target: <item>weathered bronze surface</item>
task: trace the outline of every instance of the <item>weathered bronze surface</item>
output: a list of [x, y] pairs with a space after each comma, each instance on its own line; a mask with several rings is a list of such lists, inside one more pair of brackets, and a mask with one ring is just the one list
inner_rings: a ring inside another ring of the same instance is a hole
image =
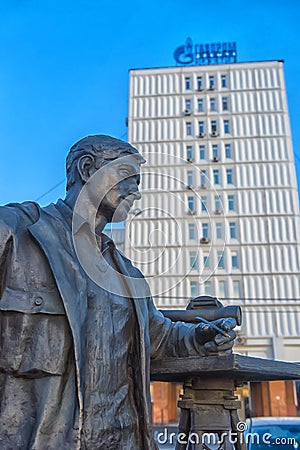
[[6, 205], [0, 208], [0, 410], [0, 450], [64, 450], [86, 449], [91, 450], [152, 449], [153, 445], [149, 421], [150, 396], [149, 392], [150, 360], [191, 356], [201, 358], [212, 352], [230, 352], [235, 334], [231, 329], [235, 326], [235, 319], [216, 320], [216, 325], [229, 332], [229, 339], [203, 324], [196, 326], [179, 322], [173, 323], [155, 309], [147, 284], [142, 275], [102, 232], [107, 222], [124, 220], [134, 200], [139, 198], [138, 188], [140, 167], [143, 159], [133, 147], [126, 143], [108, 136], [99, 135], [86, 137], [72, 147], [67, 158], [67, 198], [43, 208], [33, 202]]

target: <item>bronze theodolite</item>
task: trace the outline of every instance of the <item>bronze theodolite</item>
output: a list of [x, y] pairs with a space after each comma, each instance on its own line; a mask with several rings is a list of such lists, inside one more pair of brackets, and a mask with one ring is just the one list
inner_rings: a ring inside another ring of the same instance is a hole
[[[181, 410], [176, 446], [176, 450], [192, 450], [217, 449], [227, 450], [231, 449], [242, 450], [246, 449], [244, 436], [245, 424], [239, 421], [238, 412], [241, 406], [240, 402], [235, 394], [236, 388], [240, 386], [246, 381], [260, 381], [300, 379], [300, 368], [298, 364], [245, 356], [229, 352], [205, 357], [168, 358], [160, 361], [153, 361], [151, 365], [151, 377], [153, 381], [183, 382], [183, 392], [178, 403]], [[216, 298], [208, 296], [202, 296], [191, 300], [186, 310], [162, 310], [164, 315], [174, 321], [183, 321], [193, 323], [200, 321], [211, 321], [221, 318], [234, 317], [240, 326], [242, 322], [242, 315], [240, 306], [225, 306]]]

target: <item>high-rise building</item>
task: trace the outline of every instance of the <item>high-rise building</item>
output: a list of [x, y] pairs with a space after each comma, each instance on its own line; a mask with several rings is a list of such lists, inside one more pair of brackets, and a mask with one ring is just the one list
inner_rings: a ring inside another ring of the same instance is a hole
[[148, 280], [157, 306], [163, 309], [184, 308], [190, 298], [205, 294], [216, 296], [226, 304], [240, 304], [243, 311], [243, 324], [240, 331], [238, 351], [249, 355], [293, 361], [299, 359], [300, 333], [300, 275], [299, 203], [282, 60], [258, 62], [171, 67], [130, 71], [129, 125], [129, 141], [140, 150], [147, 162], [142, 169], [142, 199], [138, 201], [126, 224], [125, 252], [143, 272]]

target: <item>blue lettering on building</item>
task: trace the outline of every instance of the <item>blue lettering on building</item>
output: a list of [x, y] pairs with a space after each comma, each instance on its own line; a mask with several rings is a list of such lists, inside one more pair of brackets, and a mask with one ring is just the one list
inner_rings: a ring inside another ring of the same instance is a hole
[[197, 65], [220, 64], [236, 63], [237, 59], [237, 51], [235, 42], [222, 43], [200, 44], [196, 44], [194, 45], [191, 38], [188, 38], [185, 44], [177, 48], [174, 53], [174, 57], [177, 63], [183, 65]]

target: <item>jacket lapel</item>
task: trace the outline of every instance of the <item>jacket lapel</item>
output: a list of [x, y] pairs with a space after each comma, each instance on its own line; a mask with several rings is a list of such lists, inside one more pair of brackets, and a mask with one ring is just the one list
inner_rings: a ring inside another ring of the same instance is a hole
[[141, 287], [136, 288], [135, 282], [137, 274], [133, 270], [131, 274], [130, 268], [126, 263], [126, 261], [118, 251], [114, 248], [112, 255], [115, 265], [122, 274], [126, 276], [123, 280], [123, 284], [127, 283], [125, 287], [128, 296], [132, 302], [136, 313], [139, 329], [139, 337], [138, 341], [139, 347], [139, 355], [141, 364], [142, 376], [142, 389], [143, 395], [141, 400], [143, 400], [143, 408], [145, 416], [145, 430], [146, 430], [150, 420], [148, 406], [145, 400], [148, 398], [146, 381], [148, 377], [146, 376], [147, 364], [146, 357], [145, 330], [147, 329], [148, 313], [147, 306], [145, 305], [147, 293], [149, 289], [147, 282], [144, 278], [138, 278], [139, 281], [145, 283], [145, 294], [144, 298], [138, 297], [140, 295]]
[[46, 256], [52, 271], [63, 302], [73, 337], [76, 366], [80, 408], [82, 411], [82, 389], [84, 382], [84, 372], [85, 368], [84, 364], [85, 340], [86, 335], [85, 330], [87, 310], [87, 284], [86, 279], [78, 262], [72, 244], [72, 240], [71, 231], [66, 223], [63, 222], [60, 214], [53, 204], [40, 210], [40, 217], [34, 224], [28, 227], [29, 231], [39, 244]]

